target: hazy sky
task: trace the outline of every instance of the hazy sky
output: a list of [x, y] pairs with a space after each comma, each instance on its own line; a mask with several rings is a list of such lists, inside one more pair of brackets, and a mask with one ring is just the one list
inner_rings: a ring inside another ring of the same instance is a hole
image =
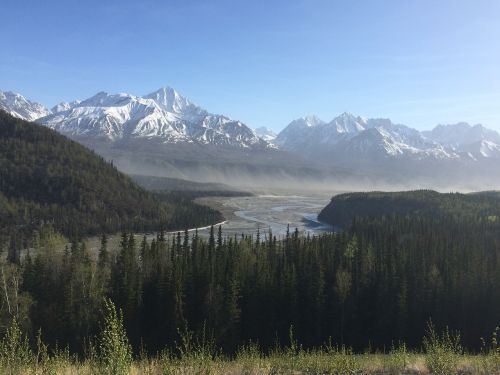
[[436, 124], [461, 121], [478, 122], [500, 130], [500, 0], [374, 0], [316, 1], [312, 0], [130, 1], [55, 1], [1, 0], [0, 90], [13, 90], [50, 107], [60, 101], [86, 98], [100, 91], [145, 94], [167, 84], [209, 111], [228, 115], [253, 127], [266, 126], [278, 131], [295, 118], [311, 113], [328, 120], [345, 111], [369, 117], [389, 117], [395, 121], [422, 129], [430, 128]]

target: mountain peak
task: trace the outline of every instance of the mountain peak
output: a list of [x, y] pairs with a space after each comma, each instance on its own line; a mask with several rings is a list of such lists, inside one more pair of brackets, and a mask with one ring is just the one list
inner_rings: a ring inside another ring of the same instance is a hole
[[88, 98], [83, 101], [82, 100], [82, 105], [85, 106], [88, 104], [97, 104], [101, 102], [110, 95], [108, 93], [104, 91], [101, 91], [97, 93], [89, 98]]
[[75, 100], [71, 102], [62, 102], [58, 104], [51, 108], [51, 112], [54, 113], [56, 113], [68, 110], [73, 108], [80, 104], [82, 102], [79, 100]]
[[308, 116], [304, 116], [298, 119], [293, 121], [292, 123], [302, 123], [302, 124], [307, 126], [308, 127], [312, 127], [326, 123], [315, 115], [306, 115]]
[[38, 103], [28, 100], [23, 96], [17, 93], [10, 91], [4, 92], [0, 91], [0, 109], [1, 109], [16, 117], [29, 121], [33, 121], [41, 117], [49, 115], [50, 111], [44, 106]]
[[171, 87], [167, 85], [165, 86], [163, 86], [148, 95], [158, 94], [156, 93], [165, 95], [168, 94], [178, 94], [176, 90]]
[[186, 98], [178, 93], [177, 91], [172, 88], [168, 86], [163, 86], [157, 90], [145, 96], [145, 98], [152, 99], [165, 111], [178, 114], [187, 112], [196, 113], [202, 112], [203, 110], [195, 105]]
[[89, 98], [81, 102], [78, 106], [87, 107], [117, 107], [124, 106], [138, 99], [135, 96], [127, 93], [110, 94], [104, 91], [102, 91]]
[[352, 114], [352, 113], [344, 111], [345, 112], [343, 112], [338, 116], [336, 117], [338, 118], [349, 119], [353, 119], [357, 117]]
[[357, 117], [350, 113], [344, 112], [332, 120], [328, 125], [336, 130], [337, 133], [346, 134], [344, 133], [355, 134], [364, 130], [367, 124], [367, 120], [361, 117]]
[[333, 121], [337, 120], [350, 121], [364, 121], [365, 123], [366, 119], [364, 117], [358, 116], [357, 116], [349, 112], [344, 112], [342, 113], [333, 119]]

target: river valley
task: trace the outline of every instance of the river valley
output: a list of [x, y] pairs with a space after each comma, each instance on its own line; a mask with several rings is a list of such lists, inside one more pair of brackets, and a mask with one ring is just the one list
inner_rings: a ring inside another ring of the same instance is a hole
[[[259, 230], [262, 239], [268, 238], [270, 232], [279, 239], [285, 237], [288, 225], [291, 233], [297, 228], [301, 234], [312, 235], [332, 231], [331, 226], [318, 222], [317, 215], [329, 202], [333, 193], [302, 193], [255, 194], [251, 196], [235, 197], [205, 197], [196, 199], [197, 203], [209, 206], [218, 210], [224, 215], [225, 221], [221, 223], [214, 223], [217, 228], [221, 225], [224, 236], [256, 235]], [[87, 244], [94, 254], [100, 247], [100, 238], [96, 236], [87, 239]], [[120, 234], [108, 235], [108, 242], [111, 247], [118, 247], [120, 240]], [[210, 226], [197, 228], [199, 236], [207, 239], [210, 234]], [[150, 240], [156, 237], [156, 233], [145, 233], [146, 237]], [[167, 232], [167, 238], [176, 235], [177, 231]], [[192, 235], [196, 228], [189, 228]], [[136, 234], [142, 237], [144, 234]]]
[[[317, 221], [317, 216], [321, 209], [326, 206], [331, 198], [331, 194], [285, 195], [261, 194], [247, 197], [213, 197], [198, 198], [197, 203], [208, 205], [221, 211], [227, 220], [221, 225], [225, 235], [255, 235], [259, 230], [263, 238], [270, 232], [278, 237], [286, 234], [288, 224], [292, 232], [296, 228], [302, 233], [314, 234], [331, 230], [331, 227]], [[208, 235], [210, 228], [204, 228], [198, 232], [203, 235]]]

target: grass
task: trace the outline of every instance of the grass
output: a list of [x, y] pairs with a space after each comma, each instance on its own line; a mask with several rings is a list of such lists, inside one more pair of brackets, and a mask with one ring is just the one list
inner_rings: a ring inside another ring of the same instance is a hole
[[498, 327], [494, 332], [488, 344], [482, 339], [483, 347], [480, 353], [475, 355], [465, 353], [460, 344], [460, 335], [446, 330], [439, 334], [430, 322], [423, 342], [425, 351], [421, 353], [409, 351], [404, 343], [393, 344], [388, 353], [355, 353], [348, 347], [329, 344], [314, 350], [304, 350], [294, 338], [292, 328], [290, 328], [290, 345], [286, 347], [277, 346], [270, 353], [264, 354], [256, 343], [250, 343], [242, 347], [235, 356], [230, 358], [221, 354], [211, 338], [204, 334], [197, 338], [187, 329], [180, 333], [181, 339], [175, 352], [165, 351], [153, 357], [142, 354], [134, 360], [123, 324], [121, 312], [116, 310], [112, 302], [106, 301], [107, 314], [101, 334], [96, 339], [95, 345], [91, 345], [83, 360], [65, 350], [56, 349], [50, 352], [39, 338], [34, 351], [16, 321], [14, 320], [0, 344], [0, 374], [12, 375], [23, 374], [43, 375], [47, 374], [88, 375], [106, 374], [113, 375], [168, 375], [200, 375], [223, 374], [263, 375], [294, 374], [298, 375], [327, 374], [337, 375], [360, 374], [434, 374], [438, 375], [469, 374], [500, 375], [500, 348], [497, 342]]
[[[304, 351], [295, 355], [283, 353], [274, 353], [267, 356], [252, 352], [240, 353], [236, 359], [230, 359], [218, 356], [213, 358], [209, 358], [195, 355], [188, 358], [181, 358], [164, 353], [153, 358], [137, 359], [126, 368], [114, 374], [148, 374], [152, 375], [175, 374], [181, 375], [226, 374], [266, 375], [277, 374], [394, 374], [431, 374], [427, 364], [426, 354], [408, 353], [404, 367], [395, 368], [389, 364], [400, 359], [392, 358], [393, 354], [353, 354], [349, 350], [343, 351], [328, 352], [322, 349], [314, 351]], [[8, 367], [1, 367], [0, 374], [73, 374], [90, 375], [103, 374], [101, 364], [95, 360], [80, 361], [73, 357], [64, 355], [52, 358], [47, 361], [26, 363], [22, 366]], [[500, 374], [500, 363], [498, 359], [482, 355], [463, 355], [458, 362], [454, 374]]]

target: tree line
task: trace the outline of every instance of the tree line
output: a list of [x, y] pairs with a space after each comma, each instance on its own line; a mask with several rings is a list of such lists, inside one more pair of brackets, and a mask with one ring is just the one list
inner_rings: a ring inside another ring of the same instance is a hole
[[466, 216], [471, 220], [475, 218], [494, 220], [500, 220], [500, 193], [495, 191], [488, 191], [465, 194], [461, 193], [441, 193], [430, 190], [416, 190], [414, 191], [390, 192], [359, 192], [339, 194], [333, 197], [330, 203], [319, 213], [319, 219], [336, 227], [344, 227], [350, 225], [354, 217], [376, 217], [386, 215], [395, 215], [437, 216], [460, 218]]

